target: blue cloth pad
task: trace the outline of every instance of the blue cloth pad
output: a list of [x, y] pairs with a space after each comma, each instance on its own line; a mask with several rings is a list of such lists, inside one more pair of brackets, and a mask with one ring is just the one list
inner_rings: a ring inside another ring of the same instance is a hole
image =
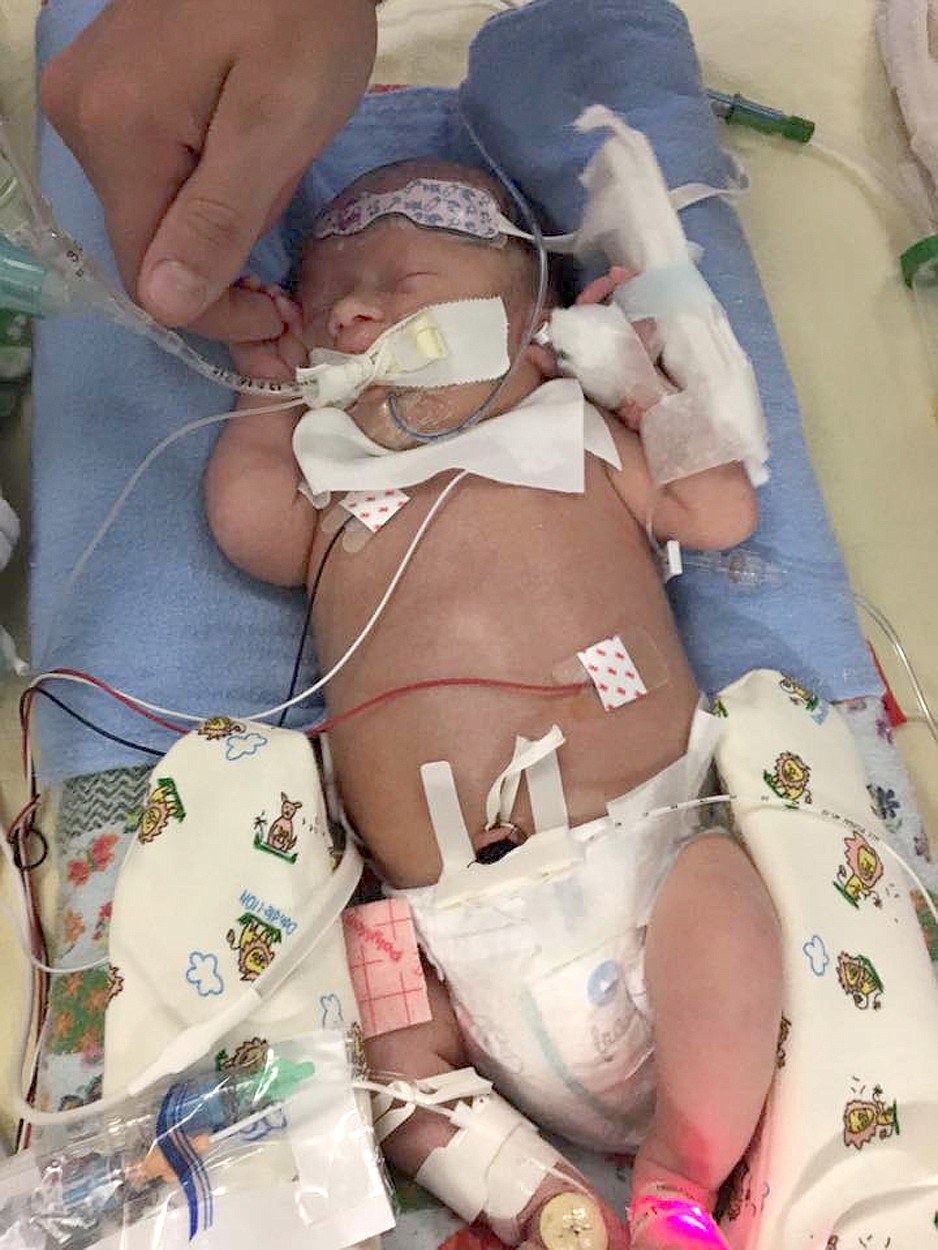
[[[194, 417], [230, 408], [233, 397], [141, 339], [94, 316], [49, 321], [39, 328], [35, 367], [33, 637], [36, 659], [81, 668], [163, 706], [202, 713], [247, 713], [279, 702], [285, 695], [303, 623], [303, 597], [260, 585], [231, 568], [212, 542], [201, 503], [201, 475], [217, 426], [179, 440], [149, 469], [68, 598], [51, 654], [41, 656], [64, 581], [128, 477], [155, 442]], [[269, 281], [286, 278], [316, 209], [366, 168], [427, 153], [482, 163], [470, 126], [490, 154], [563, 231], [576, 227], [585, 197], [577, 175], [603, 136], [576, 134], [571, 123], [588, 103], [604, 103], [648, 134], [671, 186], [695, 180], [722, 185], [726, 171], [685, 19], [667, 0], [537, 0], [490, 20], [474, 42], [466, 81], [459, 90], [416, 88], [368, 96], [348, 125], [308, 173], [285, 219], [257, 248], [251, 268]], [[783, 572], [780, 583], [735, 584], [709, 571], [692, 570], [670, 584], [679, 624], [702, 688], [713, 690], [756, 665], [790, 671], [834, 699], [874, 692], [880, 687], [856, 622], [845, 574], [807, 456], [795, 399], [751, 258], [732, 208], [712, 199], [684, 211], [685, 230], [704, 250], [701, 268], [724, 305], [756, 369], [770, 427], [772, 480], [761, 492], [761, 522], [754, 546]], [[98, 203], [77, 164], [47, 123], [39, 137], [41, 182], [63, 225], [113, 269]], [[41, 772], [45, 781], [143, 760], [133, 749], [99, 738], [51, 706], [41, 707]], [[74, 686], [55, 691], [97, 723], [152, 748], [167, 749], [167, 733]], [[103, 5], [101, 0], [63, 0], [42, 10], [37, 33], [40, 65], [68, 43]]]

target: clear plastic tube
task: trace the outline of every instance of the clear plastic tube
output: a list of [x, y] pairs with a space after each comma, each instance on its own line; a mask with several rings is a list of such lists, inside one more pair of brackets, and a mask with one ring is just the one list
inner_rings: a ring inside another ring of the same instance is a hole
[[[799, 580], [820, 584], [826, 582], [822, 574], [802, 565], [795, 567], [744, 546], [727, 552], [681, 552], [684, 569], [700, 571], [723, 577], [734, 584], [746, 586], [782, 586], [790, 581]], [[861, 594], [851, 589], [850, 593], [854, 601], [881, 629], [906, 675], [916, 702], [921, 712], [920, 721], [926, 725], [934, 741], [938, 746], [938, 718], [932, 708], [924, 687], [894, 625], [885, 613]]]
[[934, 204], [927, 204], [870, 157], [860, 158], [817, 138], [813, 121], [749, 100], [739, 94], [731, 95], [708, 88], [707, 94], [713, 113], [727, 124], [741, 125], [763, 133], [780, 136], [798, 143], [827, 159], [868, 189], [884, 193], [900, 207], [920, 233], [933, 233], [937, 220]]
[[862, 185], [872, 190], [883, 193], [897, 204], [918, 232], [931, 233], [934, 228], [934, 216], [927, 216], [921, 205], [914, 201], [907, 191], [879, 165], [870, 158], [858, 158], [816, 138], [812, 138], [806, 146], [809, 151], [813, 150], [830, 162], [838, 166]]
[[271, 412], [279, 412], [302, 403], [299, 397], [286, 399], [280, 403], [213, 414], [198, 418], [173, 431], [151, 449], [130, 476], [95, 533], [80, 555], [67, 577], [51, 612], [48, 633], [40, 649], [40, 667], [46, 667], [45, 662], [57, 643], [69, 598], [87, 563], [116, 521], [129, 497], [148, 468], [167, 448], [183, 437], [204, 427], [233, 419], [259, 417]]

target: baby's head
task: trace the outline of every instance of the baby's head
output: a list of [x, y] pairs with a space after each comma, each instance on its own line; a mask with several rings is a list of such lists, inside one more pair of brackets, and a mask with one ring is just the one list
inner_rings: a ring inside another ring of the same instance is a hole
[[[509, 323], [509, 356], [514, 359], [531, 314], [536, 292], [537, 261], [529, 243], [501, 236], [489, 240], [452, 229], [417, 224], [401, 213], [378, 215], [367, 224], [380, 196], [399, 190], [416, 180], [432, 180], [472, 188], [488, 197], [468, 196], [474, 223], [496, 208], [508, 216], [506, 197], [496, 182], [478, 169], [450, 162], [419, 160], [382, 167], [363, 176], [343, 192], [318, 218], [314, 237], [305, 249], [297, 293], [303, 316], [303, 337], [307, 348], [322, 347], [348, 353], [362, 353], [388, 328], [427, 305], [476, 297], [502, 297]], [[454, 428], [487, 400], [495, 384], [494, 380], [429, 390], [395, 389], [397, 411], [408, 426], [426, 433]], [[375, 385], [348, 408], [359, 427], [374, 440], [393, 448], [412, 443], [397, 427], [388, 410], [386, 389]], [[540, 383], [543, 377], [539, 353], [529, 350], [506, 385], [490, 415], [514, 406]]]

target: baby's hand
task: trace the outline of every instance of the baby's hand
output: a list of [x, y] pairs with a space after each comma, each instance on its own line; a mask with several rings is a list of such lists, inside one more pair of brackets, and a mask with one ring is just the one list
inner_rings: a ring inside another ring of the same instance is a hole
[[613, 266], [607, 273], [595, 279], [580, 292], [575, 301], [576, 305], [601, 303], [608, 299], [616, 288], [636, 276], [636, 272], [621, 266]]
[[[578, 305], [600, 303], [606, 301], [617, 287], [635, 277], [635, 272], [620, 266], [613, 266], [608, 272], [587, 285], [574, 302]], [[648, 403], [642, 404], [632, 400], [627, 401], [614, 411], [616, 416], [633, 430], [638, 430], [643, 416], [650, 406]], [[655, 361], [655, 349], [654, 345], [655, 323], [651, 318], [633, 322], [633, 327], [651, 360]], [[674, 389], [663, 372], [658, 369], [662, 397]]]
[[254, 277], [242, 278], [239, 284], [246, 289], [268, 296], [281, 323], [281, 331], [276, 337], [265, 341], [228, 344], [236, 370], [247, 376], [284, 381], [294, 380], [296, 369], [308, 364], [308, 353], [302, 338], [303, 317], [300, 306], [280, 288], [274, 285], [264, 285]]

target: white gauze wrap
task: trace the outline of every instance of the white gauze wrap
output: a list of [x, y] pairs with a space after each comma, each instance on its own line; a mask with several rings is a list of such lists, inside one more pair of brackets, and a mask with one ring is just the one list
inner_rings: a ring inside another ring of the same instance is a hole
[[[742, 461], [754, 486], [767, 480], [766, 463], [768, 452], [764, 417], [751, 364], [736, 340], [723, 309], [692, 260], [692, 252], [649, 143], [643, 135], [603, 106], [592, 106], [575, 123], [581, 132], [605, 127], [612, 132], [581, 175], [590, 195], [577, 238], [577, 254], [604, 253], [609, 262], [635, 270], [639, 277], [619, 287], [613, 298], [628, 321], [654, 317], [661, 366], [677, 391], [665, 394], [659, 382], [658, 399], [641, 419], [641, 438], [653, 479], [660, 485], [727, 462]], [[634, 343], [627, 345], [627, 364], [619, 367], [627, 381], [627, 389], [616, 396], [613, 376], [597, 400], [616, 408], [629, 397], [642, 401], [651, 386], [647, 370], [634, 371]], [[608, 317], [613, 345], [628, 338], [614, 313]], [[579, 316], [589, 310], [568, 310]]]
[[627, 397], [647, 409], [661, 400], [666, 391], [643, 342], [629, 320], [617, 305], [591, 304], [556, 309], [551, 313], [549, 338], [564, 372], [573, 374], [591, 399], [609, 409], [618, 409]]

